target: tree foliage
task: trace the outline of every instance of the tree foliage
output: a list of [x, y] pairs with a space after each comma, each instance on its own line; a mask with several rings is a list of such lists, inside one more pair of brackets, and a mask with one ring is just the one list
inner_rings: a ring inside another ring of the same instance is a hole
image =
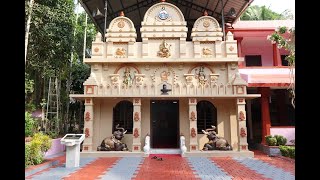
[[[25, 69], [26, 73], [25, 78], [25, 96], [26, 110], [32, 111], [36, 108], [39, 109], [43, 107], [42, 99], [47, 99], [48, 88], [49, 84], [49, 77], [57, 76], [60, 83], [60, 113], [59, 117], [64, 117], [67, 108], [66, 104], [70, 103], [69, 94], [67, 91], [67, 81], [72, 73], [71, 84], [71, 92], [83, 92], [83, 87], [82, 83], [87, 79], [90, 73], [90, 68], [86, 65], [82, 63], [83, 58], [83, 54], [85, 23], [85, 12], [79, 13], [78, 19], [75, 10], [75, 5], [73, 0], [35, 0], [32, 8], [32, 12], [28, 44], [26, 65]], [[91, 52], [91, 44], [96, 34], [96, 30], [92, 21], [88, 18], [86, 33], [86, 45], [87, 52]], [[29, 12], [29, 0], [25, 0], [25, 22], [27, 22], [27, 16]], [[73, 54], [73, 58], [71, 60], [71, 54]], [[85, 54], [89, 57], [90, 53]]]
[[278, 20], [293, 19], [293, 15], [291, 11], [290, 10], [286, 10], [280, 14], [273, 11], [265, 6], [259, 6], [255, 5], [247, 8], [247, 9], [242, 15], [240, 19], [243, 20]]
[[295, 28], [281, 27], [280, 27], [276, 29], [274, 33], [267, 37], [267, 39], [271, 41], [273, 44], [276, 43], [278, 48], [281, 49], [283, 48], [289, 52], [288, 57], [287, 55], [286, 59], [290, 68], [290, 72], [291, 82], [289, 88], [291, 95], [291, 103], [295, 109]]

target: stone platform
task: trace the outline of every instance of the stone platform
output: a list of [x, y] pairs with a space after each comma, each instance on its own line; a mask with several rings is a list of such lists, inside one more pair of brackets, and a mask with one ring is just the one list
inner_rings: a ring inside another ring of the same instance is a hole
[[215, 150], [217, 151], [198, 151], [186, 152], [181, 156], [184, 157], [247, 157], [254, 157], [254, 152], [250, 151], [240, 151], [242, 152], [236, 151], [221, 151]]
[[145, 153], [143, 152], [139, 152], [121, 151], [93, 151], [91, 152], [82, 152], [80, 153], [80, 157], [147, 157], [150, 155], [145, 155]]

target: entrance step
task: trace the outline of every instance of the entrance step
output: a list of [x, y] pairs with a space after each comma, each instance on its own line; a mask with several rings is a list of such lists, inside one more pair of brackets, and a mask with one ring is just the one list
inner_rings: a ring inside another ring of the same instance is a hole
[[181, 154], [181, 150], [177, 148], [173, 149], [169, 149], [161, 148], [162, 149], [158, 148], [151, 148], [150, 150], [150, 154]]

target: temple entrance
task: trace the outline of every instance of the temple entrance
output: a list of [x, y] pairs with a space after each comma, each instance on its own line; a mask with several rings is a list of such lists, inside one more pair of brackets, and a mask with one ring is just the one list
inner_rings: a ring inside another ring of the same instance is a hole
[[151, 100], [151, 106], [150, 111], [151, 111], [150, 115], [151, 119], [151, 147], [154, 148], [179, 148], [178, 141], [179, 143], [179, 101], [177, 100]]

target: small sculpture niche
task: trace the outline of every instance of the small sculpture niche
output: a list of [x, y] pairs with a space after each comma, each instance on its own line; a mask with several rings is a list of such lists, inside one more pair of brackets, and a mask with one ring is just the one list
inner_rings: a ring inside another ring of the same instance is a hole
[[163, 88], [161, 90], [162, 94], [161, 92], [161, 95], [168, 95], [168, 91], [171, 91], [171, 89], [167, 89], [167, 88], [166, 84], [163, 84]]

